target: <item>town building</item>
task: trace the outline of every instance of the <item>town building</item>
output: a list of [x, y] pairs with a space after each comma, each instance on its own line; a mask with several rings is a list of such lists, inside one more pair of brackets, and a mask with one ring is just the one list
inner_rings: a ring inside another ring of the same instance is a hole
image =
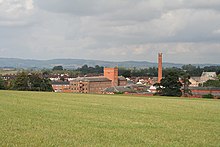
[[203, 72], [201, 76], [199, 77], [191, 77], [189, 80], [191, 83], [190, 87], [198, 87], [199, 85], [203, 85], [203, 83], [209, 80], [217, 80], [217, 76], [216, 72]]
[[190, 83], [190, 87], [198, 87], [201, 82], [200, 83], [200, 78], [202, 77], [190, 77], [189, 82], [190, 80], [191, 85]]
[[119, 76], [118, 79], [118, 85], [116, 86], [123, 86], [127, 85], [127, 79], [125, 77], [121, 76]]
[[58, 81], [62, 80], [65, 81], [69, 81], [69, 77], [70, 78], [68, 74], [53, 74], [55, 75], [50, 75], [49, 78], [51, 81]]
[[68, 93], [72, 92], [70, 89], [70, 82], [66, 81], [52, 81], [52, 85], [54, 92], [61, 92]]
[[190, 87], [190, 89], [192, 93], [192, 97], [196, 97], [200, 98], [204, 96], [205, 95], [210, 94], [214, 96], [216, 98], [220, 98], [220, 88], [218, 87]]
[[114, 68], [104, 68], [104, 77], [105, 77], [111, 80], [112, 82], [112, 86], [118, 86], [119, 85], [118, 76], [118, 68], [116, 67]]
[[70, 88], [72, 92], [77, 93], [102, 93], [103, 90], [108, 87], [111, 87], [112, 83], [113, 82], [109, 79], [105, 77], [79, 77], [77, 78], [73, 79], [75, 80], [70, 81]]
[[200, 79], [202, 83], [203, 83], [209, 80], [216, 80], [217, 78], [217, 76], [216, 72], [203, 72]]
[[15, 79], [16, 78], [16, 74], [6, 74], [2, 76], [0, 75], [3, 79], [3, 80], [7, 81], [8, 80]]
[[109, 87], [119, 86], [123, 86], [127, 85], [127, 81], [126, 78], [119, 76], [118, 75], [118, 68], [116, 67], [114, 68], [104, 68], [104, 76], [88, 77], [79, 77], [71, 80], [70, 83], [70, 88], [72, 92], [77, 93], [103, 93], [103, 90]]
[[132, 84], [134, 85], [120, 86], [109, 87], [103, 90], [103, 93], [106, 94], [113, 94], [117, 93], [132, 94], [136, 93], [141, 94], [148, 94], [150, 93], [149, 89], [150, 88], [142, 84]]

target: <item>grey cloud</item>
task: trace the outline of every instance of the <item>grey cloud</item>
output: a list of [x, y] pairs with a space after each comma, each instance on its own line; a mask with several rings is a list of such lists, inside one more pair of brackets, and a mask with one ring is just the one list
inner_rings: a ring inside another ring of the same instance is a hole
[[[9, 0], [4, 4], [0, 3], [0, 13], [0, 39], [1, 43], [0, 48], [0, 56], [5, 57], [37, 58], [41, 59], [56, 58], [79, 58], [90, 59], [113, 60], [139, 60], [156, 61], [157, 52], [163, 51], [165, 61], [170, 62], [196, 63], [201, 62], [220, 62], [215, 54], [220, 54], [218, 50], [220, 46], [220, 13], [218, 10], [219, 2], [216, 0], [207, 1], [201, 0], [176, 0], [172, 2], [169, 0], [125, 0], [113, 0], [109, 1], [105, 0], [34, 0], [33, 5], [31, 0], [18, 0], [15, 4], [13, 0]], [[14, 5], [14, 9], [6, 13], [9, 8], [10, 4]]]
[[125, 6], [131, 3], [135, 3], [131, 1], [115, 0], [108, 1], [98, 0], [75, 0], [71, 1], [67, 0], [54, 0], [40, 1], [36, 0], [34, 1], [37, 5], [37, 6], [43, 9], [50, 11], [61, 13], [72, 13], [76, 15], [90, 15], [101, 14], [105, 12], [111, 11], [118, 8], [121, 8], [121, 6]]
[[[219, 28], [219, 21], [215, 21], [219, 18], [219, 12], [213, 13], [214, 10], [197, 10], [189, 9], [192, 7], [196, 9], [205, 6], [207, 3], [207, 8], [220, 4], [217, 0], [211, 2], [203, 1], [197, 1], [197, 0], [190, 2], [178, 0], [174, 2], [166, 1], [156, 1], [150, 0], [146, 1], [140, 0], [134, 2], [132, 1], [104, 1], [100, 0], [80, 1], [75, 0], [70, 2], [61, 0], [52, 1], [48, 0], [49, 1], [37, 1], [38, 4], [47, 10], [58, 12], [69, 13], [80, 17], [82, 21], [86, 15], [92, 16], [87, 20], [86, 24], [78, 23], [81, 31], [74, 32], [70, 32], [66, 37], [70, 39], [76, 37], [75, 33], [88, 37], [94, 37], [101, 41], [109, 40], [116, 43], [120, 40], [122, 44], [125, 43], [138, 43], [161, 42], [177, 42], [181, 41], [185, 42], [202, 41], [218, 41], [219, 37], [211, 33]], [[74, 33], [74, 35], [69, 35], [69, 34]]]
[[161, 14], [162, 9], [157, 7], [162, 2], [156, 3], [152, 0], [135, 0], [137, 1], [129, 0], [113, 0], [109, 1], [105, 0], [83, 0], [85, 1], [79, 0], [70, 1], [66, 0], [51, 0], [43, 1], [35, 0], [35, 2], [39, 8], [43, 9], [44, 10], [53, 12], [58, 13], [67, 13], [71, 15], [82, 16], [95, 16], [101, 18], [99, 19], [108, 20], [119, 20], [121, 21], [126, 20], [143, 21], [153, 19], [160, 16]]
[[7, 27], [20, 26], [24, 26], [29, 25], [30, 22], [31, 24], [31, 19], [32, 11], [33, 7], [32, 0], [15, 0], [17, 1], [11, 0], [0, 1], [0, 26]]
[[170, 0], [163, 0], [163, 1], [161, 0], [162, 4], [163, 2], [163, 7], [165, 10], [178, 9], [205, 9], [220, 10], [220, 1], [218, 0], [176, 0], [171, 2]]
[[213, 9], [220, 10], [220, 1], [218, 0], [207, 0], [209, 1], [205, 0], [192, 0], [194, 1], [190, 0], [186, 0], [185, 3], [185, 5], [191, 8], [195, 8], [206, 9]]

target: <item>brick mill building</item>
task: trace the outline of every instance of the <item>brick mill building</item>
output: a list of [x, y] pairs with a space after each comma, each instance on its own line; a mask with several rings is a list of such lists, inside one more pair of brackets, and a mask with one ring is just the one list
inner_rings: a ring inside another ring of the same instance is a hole
[[92, 77], [80, 77], [76, 78], [71, 81], [70, 82], [70, 90], [75, 93], [102, 93], [104, 89], [109, 88], [107, 87], [118, 86], [123, 86], [127, 85], [127, 80], [123, 77], [119, 77], [118, 74], [118, 68], [116, 67], [114, 68], [104, 68], [104, 76]]
[[67, 81], [52, 81], [52, 85], [54, 92], [63, 92], [68, 93], [72, 92], [70, 89], [70, 83]]
[[103, 77], [79, 77], [77, 78], [76, 78], [70, 82], [70, 86], [71, 90], [75, 93], [101, 93], [101, 91], [107, 87], [111, 87], [112, 81], [107, 78]]

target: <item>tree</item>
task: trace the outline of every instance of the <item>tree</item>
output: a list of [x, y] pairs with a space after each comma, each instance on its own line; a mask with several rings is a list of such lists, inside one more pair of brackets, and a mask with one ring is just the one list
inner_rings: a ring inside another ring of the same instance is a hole
[[54, 71], [58, 70], [58, 71], [62, 70], [61, 71], [63, 70], [63, 66], [54, 66], [52, 70]]
[[5, 81], [1, 78], [3, 77], [0, 77], [0, 90], [5, 89], [4, 82]]
[[53, 91], [52, 84], [51, 85], [51, 80], [48, 78], [44, 78], [42, 82], [41, 83], [40, 88], [41, 86], [41, 91]]
[[131, 70], [127, 70], [121, 74], [123, 77], [129, 77], [127, 78], [131, 77]]
[[33, 73], [28, 75], [29, 81], [28, 85], [29, 83], [29, 90], [36, 91], [41, 91], [41, 84], [43, 81], [42, 80], [42, 76], [41, 78], [39, 74], [35, 74]]
[[204, 70], [205, 69], [201, 69], [199, 66], [197, 67], [193, 65], [189, 64], [190, 65], [184, 65], [182, 66], [182, 70], [186, 71], [192, 76], [200, 76]]
[[99, 73], [97, 74], [102, 73], [103, 73], [104, 67], [97, 65], [95, 67], [95, 73]]
[[18, 90], [28, 90], [29, 89], [28, 82], [29, 81], [28, 77], [26, 73], [22, 72], [23, 73], [18, 74], [16, 78], [15, 79], [14, 84], [14, 88]]
[[118, 75], [120, 75], [124, 77], [131, 77], [131, 70], [129, 69], [123, 68], [125, 67], [120, 67], [118, 70]]
[[217, 77], [218, 79], [220, 82], [220, 75], [219, 73]]
[[42, 70], [42, 73], [43, 77], [47, 77], [45, 78], [49, 77], [50, 73], [51, 75], [51, 71], [49, 70], [44, 70], [46, 69]]
[[189, 74], [185, 73], [183, 73], [181, 77], [181, 79], [183, 86], [183, 94], [185, 97], [191, 95], [192, 95], [192, 93], [190, 89], [189, 90], [189, 85], [192, 83], [189, 81], [190, 77]]
[[209, 80], [204, 83], [203, 84], [204, 87], [220, 87], [220, 81], [218, 80]]
[[29, 81], [28, 74], [23, 72], [21, 74], [20, 72], [17, 76], [14, 81], [13, 89], [20, 90], [29, 90]]
[[206, 68], [205, 66], [203, 70], [206, 72], [216, 72], [217, 75], [220, 74], [220, 66], [206, 66]]
[[8, 79], [10, 80], [6, 80], [5, 83], [5, 89], [13, 90], [14, 88], [14, 81], [16, 80], [12, 79]]
[[31, 85], [30, 90], [35, 91], [53, 91], [52, 85], [50, 79], [46, 77], [42, 76], [44, 75], [36, 74], [32, 73], [31, 75], [30, 73], [29, 80], [30, 80], [29, 83]]
[[160, 83], [155, 84], [156, 87], [157, 85], [157, 90], [159, 95], [164, 96], [178, 96], [178, 97], [182, 96], [181, 87], [182, 85], [180, 81], [179, 82], [179, 77], [178, 72], [171, 70], [171, 71], [167, 73], [163, 79], [162, 79]]
[[97, 65], [94, 67], [89, 67], [89, 66], [85, 64], [85, 66], [84, 64], [81, 68], [77, 68], [77, 70], [75, 71], [77, 71], [83, 74], [83, 75], [90, 74], [99, 74], [103, 73], [103, 71], [104, 67]]
[[13, 85], [12, 89], [16, 90], [31, 91], [53, 91], [53, 90], [50, 79], [43, 77], [44, 76], [36, 73], [29, 74], [31, 73], [28, 74], [23, 72], [19, 74], [18, 74], [13, 83]]
[[[147, 75], [149, 76], [156, 77], [158, 74], [158, 68], [154, 67], [151, 67], [147, 69]], [[164, 72], [164, 69], [163, 70]]]

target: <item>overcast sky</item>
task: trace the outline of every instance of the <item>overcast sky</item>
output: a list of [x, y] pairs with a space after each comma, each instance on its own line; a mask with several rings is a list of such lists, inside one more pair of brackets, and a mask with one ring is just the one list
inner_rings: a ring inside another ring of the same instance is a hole
[[112, 61], [125, 61], [129, 60], [157, 62], [157, 53], [162, 52], [164, 56], [164, 61], [178, 63], [216, 63], [220, 64], [220, 0], [0, 0], [0, 57], [14, 58], [37, 59], [69, 58], [86, 59], [94, 59]]

